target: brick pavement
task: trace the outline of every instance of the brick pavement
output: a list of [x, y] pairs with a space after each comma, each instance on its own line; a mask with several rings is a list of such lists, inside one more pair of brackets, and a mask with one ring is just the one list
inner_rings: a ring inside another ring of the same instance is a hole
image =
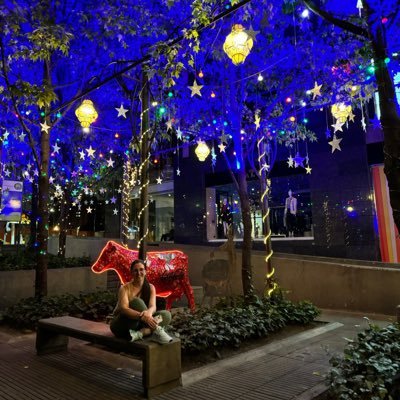
[[[324, 389], [324, 375], [329, 367], [329, 360], [332, 355], [342, 351], [347, 339], [353, 337], [366, 326], [366, 321], [359, 315], [330, 312], [324, 312], [320, 320], [331, 322], [322, 329], [304, 332], [278, 342], [271, 343], [261, 348], [188, 372], [183, 375], [183, 386], [155, 398], [159, 400], [223, 399], [279, 400], [309, 400]], [[35, 334], [13, 336], [6, 332], [0, 332], [0, 400], [55, 400], [97, 400], [142, 399], [141, 390], [140, 364], [134, 360], [84, 345], [80, 342], [71, 340], [70, 352], [37, 357], [34, 348]], [[379, 317], [373, 321], [383, 325], [390, 321], [387, 317]]]

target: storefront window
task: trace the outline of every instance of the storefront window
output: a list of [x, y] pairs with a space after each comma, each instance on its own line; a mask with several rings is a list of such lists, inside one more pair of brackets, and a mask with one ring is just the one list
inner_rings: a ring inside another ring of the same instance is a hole
[[[270, 224], [273, 238], [297, 238], [313, 236], [311, 198], [307, 177], [301, 175], [289, 177], [280, 177], [271, 179], [271, 190], [269, 198], [270, 214]], [[235, 239], [243, 238], [243, 228], [239, 197], [233, 184], [229, 184], [207, 188], [207, 240], [225, 239], [228, 224], [233, 225]], [[256, 240], [263, 240], [262, 223], [262, 213], [260, 199], [260, 190], [258, 181], [249, 181], [248, 186], [252, 225], [252, 237]]]

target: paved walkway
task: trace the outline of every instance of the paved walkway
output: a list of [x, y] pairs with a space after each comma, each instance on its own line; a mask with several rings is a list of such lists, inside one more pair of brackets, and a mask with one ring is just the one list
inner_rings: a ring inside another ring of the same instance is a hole
[[[291, 399], [304, 400], [311, 399], [324, 390], [324, 375], [329, 367], [329, 360], [332, 355], [342, 351], [347, 339], [354, 338], [358, 332], [367, 326], [366, 320], [360, 315], [331, 312], [324, 312], [320, 319], [330, 323], [319, 328], [299, 334], [234, 357], [183, 374], [183, 386], [157, 397], [157, 400], [225, 399], [278, 400], [287, 400]], [[35, 334], [22, 334], [17, 336], [2, 329], [0, 333], [0, 400], [56, 400], [97, 400], [142, 399], [141, 390], [140, 362], [98, 349], [71, 338], [70, 352], [37, 357], [34, 350]], [[377, 317], [370, 320], [383, 326], [391, 320], [387, 317]]]

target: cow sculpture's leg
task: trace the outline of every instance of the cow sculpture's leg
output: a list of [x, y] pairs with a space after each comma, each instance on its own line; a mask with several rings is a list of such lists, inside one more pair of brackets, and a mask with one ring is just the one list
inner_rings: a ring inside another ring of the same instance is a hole
[[192, 286], [191, 286], [187, 275], [185, 275], [182, 281], [182, 283], [183, 289], [188, 301], [188, 305], [191, 311], [194, 312], [195, 310], [195, 305], [194, 294]]

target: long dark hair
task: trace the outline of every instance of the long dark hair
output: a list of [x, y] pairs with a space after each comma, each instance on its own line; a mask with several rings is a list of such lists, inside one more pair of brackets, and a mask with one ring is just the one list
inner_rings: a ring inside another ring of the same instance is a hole
[[[140, 297], [144, 301], [148, 308], [149, 305], [150, 297], [150, 285], [147, 279], [147, 277], [144, 278], [144, 279]], [[140, 263], [144, 265], [145, 269], [147, 269], [146, 262], [140, 259], [137, 259], [132, 262], [130, 269], [131, 267], [131, 274], [135, 265]]]

